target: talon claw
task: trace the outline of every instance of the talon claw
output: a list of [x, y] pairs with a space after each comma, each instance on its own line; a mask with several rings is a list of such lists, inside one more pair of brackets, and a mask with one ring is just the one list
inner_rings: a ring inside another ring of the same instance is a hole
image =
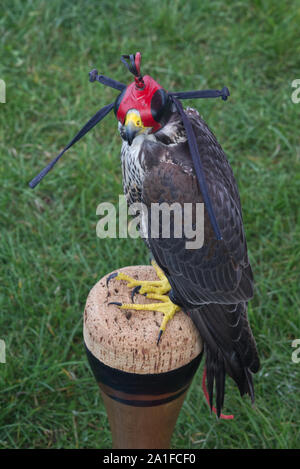
[[111, 274], [107, 277], [106, 282], [106, 287], [108, 287], [110, 281], [118, 275], [118, 272], [115, 272]]
[[122, 303], [118, 302], [111, 302], [107, 304], [109, 305], [113, 305], [122, 306]]
[[134, 288], [131, 293], [131, 299], [134, 304], [134, 296], [138, 293], [141, 288], [141, 286], [139, 285], [135, 287]]
[[157, 341], [157, 347], [159, 344], [160, 340], [163, 333], [163, 330], [160, 330], [159, 333]]

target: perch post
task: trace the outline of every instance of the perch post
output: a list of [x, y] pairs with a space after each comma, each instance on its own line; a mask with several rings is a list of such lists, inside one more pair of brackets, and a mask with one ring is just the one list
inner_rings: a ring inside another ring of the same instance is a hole
[[[120, 310], [116, 305], [107, 305], [112, 301], [131, 303], [130, 292], [125, 282], [112, 279], [107, 289], [105, 276], [92, 288], [87, 299], [84, 315], [84, 339], [89, 362], [99, 387], [105, 405], [112, 434], [113, 448], [126, 449], [166, 449], [170, 447], [171, 438], [177, 418], [189, 386], [202, 357], [202, 343], [197, 330], [188, 316], [181, 311], [175, 314], [162, 336], [159, 346], [156, 345], [159, 328], [163, 315], [157, 312]], [[156, 280], [156, 274], [152, 266], [134, 266], [117, 270], [141, 280]], [[153, 302], [142, 295], [136, 295], [135, 303], [146, 303]]]

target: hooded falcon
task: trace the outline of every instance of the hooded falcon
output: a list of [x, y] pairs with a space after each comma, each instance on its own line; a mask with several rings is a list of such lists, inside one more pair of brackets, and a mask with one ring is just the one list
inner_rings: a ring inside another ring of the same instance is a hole
[[[115, 102], [100, 110], [83, 128], [67, 146], [29, 185], [33, 188], [54, 165], [64, 152], [113, 109], [118, 120], [118, 128], [122, 139], [121, 160], [124, 192], [129, 205], [137, 202], [142, 203], [146, 210], [141, 217], [141, 236], [149, 248], [158, 279], [150, 282], [132, 278], [117, 271], [108, 278], [124, 279], [132, 290], [132, 304], [116, 304], [123, 309], [160, 311], [163, 315], [158, 341], [163, 340], [163, 331], [176, 312], [181, 309], [193, 320], [203, 340], [206, 359], [206, 370], [209, 405], [213, 409], [213, 396], [215, 392], [216, 412], [219, 417], [224, 401], [226, 373], [237, 383], [241, 395], [248, 394], [254, 402], [254, 389], [252, 375], [259, 370], [259, 360], [255, 342], [247, 316], [247, 304], [253, 295], [253, 276], [248, 256], [239, 193], [232, 170], [225, 154], [215, 136], [195, 109], [189, 107], [184, 110], [179, 99], [219, 97], [226, 99], [229, 94], [228, 89], [169, 93], [150, 76], [142, 76], [140, 69], [141, 53], [122, 57], [122, 61], [134, 76], [134, 82], [127, 86], [101, 75], [94, 69], [90, 74], [90, 81], [98, 81], [121, 91]], [[193, 229], [197, 231], [196, 205], [204, 203], [203, 238], [203, 244], [199, 247], [188, 247], [184, 226], [184, 212], [186, 204], [193, 208], [191, 218]], [[168, 236], [163, 236], [165, 219], [159, 213], [153, 221], [153, 204], [179, 207], [182, 216], [178, 218], [170, 214]], [[157, 301], [146, 305], [134, 303], [137, 292]], [[158, 229], [154, 236], [151, 229], [154, 220]], [[180, 233], [178, 237], [178, 223], [182, 224]], [[148, 221], [143, 227], [145, 215]]]

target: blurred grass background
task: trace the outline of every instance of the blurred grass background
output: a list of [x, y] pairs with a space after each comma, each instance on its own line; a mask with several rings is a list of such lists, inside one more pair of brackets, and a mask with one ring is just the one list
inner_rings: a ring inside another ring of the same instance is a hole
[[0, 23], [0, 78], [6, 81], [7, 104], [0, 104], [0, 147], [1, 287], [0, 338], [6, 341], [7, 364], [0, 364], [0, 448], [110, 448], [111, 439], [104, 408], [84, 353], [82, 334], [82, 313], [89, 290], [100, 277], [118, 267], [148, 262], [148, 254], [140, 240], [123, 239], [101, 240], [96, 237], [96, 206], [103, 201], [116, 203], [122, 190], [119, 152], [121, 143], [113, 113], [67, 153], [45, 180], [33, 192], [27, 184], [65, 145], [94, 113], [117, 96], [117, 91], [88, 82], [88, 73], [93, 67], [108, 76], [126, 83], [132, 80], [120, 60], [120, 55], [142, 51], [142, 71], [150, 74], [168, 90], [182, 90], [229, 87], [232, 97], [225, 103], [220, 100], [192, 101], [214, 132], [229, 157], [239, 186], [249, 249], [256, 282], [256, 294], [248, 309], [263, 366], [255, 377], [256, 403], [254, 409], [247, 398], [241, 399], [232, 381], [228, 379], [224, 413], [235, 413], [234, 421], [218, 421], [210, 414], [201, 389], [201, 366], [182, 409], [172, 442], [174, 448], [299, 448], [300, 365], [292, 362], [292, 340], [300, 337], [299, 298], [299, 168], [300, 149], [299, 128], [300, 105], [291, 102], [292, 81], [300, 77], [299, 1], [157, 1], [40, 1], [2, 0]]

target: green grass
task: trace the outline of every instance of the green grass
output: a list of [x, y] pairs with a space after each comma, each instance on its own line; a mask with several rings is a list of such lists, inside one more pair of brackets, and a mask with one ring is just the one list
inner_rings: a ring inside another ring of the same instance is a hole
[[82, 334], [82, 313], [89, 290], [100, 277], [118, 267], [147, 262], [148, 256], [141, 240], [100, 240], [95, 234], [97, 205], [104, 201], [116, 202], [121, 191], [120, 146], [116, 119], [112, 114], [70, 151], [34, 192], [26, 185], [98, 109], [116, 97], [116, 91], [88, 82], [88, 72], [95, 67], [103, 74], [124, 82], [132, 80], [120, 61], [120, 55], [140, 50], [143, 55], [142, 69], [170, 90], [185, 90], [228, 86], [232, 95], [226, 104], [219, 100], [205, 100], [188, 103], [199, 109], [227, 153], [239, 185], [249, 250], [256, 281], [256, 295], [249, 307], [249, 316], [258, 345], [262, 366], [255, 378], [256, 403], [253, 409], [248, 399], [241, 399], [235, 386], [228, 379], [224, 413], [235, 413], [234, 421], [218, 421], [210, 415], [201, 390], [201, 366], [183, 406], [172, 441], [172, 448], [300, 448], [300, 365], [291, 361], [293, 338], [300, 338], [299, 295], [299, 165], [300, 151], [299, 128], [300, 106], [291, 102], [291, 82], [300, 76], [299, 1], [249, 1], [149, 1], [35, 1], [2, 0], [0, 26], [1, 49], [0, 76], [7, 84], [7, 103], [0, 105], [0, 171], [2, 187], [0, 196], [1, 230], [1, 290], [0, 337], [6, 341], [7, 363], [0, 366], [0, 448], [110, 448], [111, 439], [104, 408], [84, 353]]

